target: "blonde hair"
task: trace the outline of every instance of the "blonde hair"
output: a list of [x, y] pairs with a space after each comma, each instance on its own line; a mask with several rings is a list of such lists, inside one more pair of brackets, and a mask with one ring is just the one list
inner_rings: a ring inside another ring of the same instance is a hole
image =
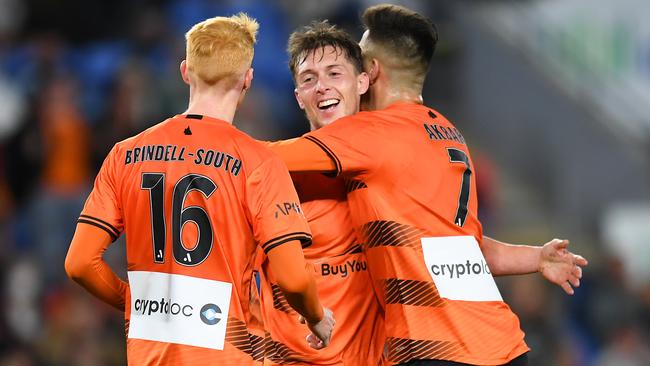
[[251, 67], [254, 51], [253, 46], [256, 41], [256, 36], [259, 26], [256, 20], [243, 13], [228, 17], [216, 17], [208, 19], [193, 26], [186, 34], [186, 60], [188, 71], [194, 74], [208, 85], [213, 85], [223, 80], [234, 81]]

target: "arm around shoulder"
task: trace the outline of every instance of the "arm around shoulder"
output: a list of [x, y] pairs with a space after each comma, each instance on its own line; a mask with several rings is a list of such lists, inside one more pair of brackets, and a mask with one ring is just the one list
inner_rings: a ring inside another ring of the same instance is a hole
[[337, 169], [335, 162], [324, 150], [311, 140], [302, 137], [292, 139], [273, 142], [262, 142], [266, 147], [270, 149], [283, 160], [289, 171], [296, 172], [335, 172]]

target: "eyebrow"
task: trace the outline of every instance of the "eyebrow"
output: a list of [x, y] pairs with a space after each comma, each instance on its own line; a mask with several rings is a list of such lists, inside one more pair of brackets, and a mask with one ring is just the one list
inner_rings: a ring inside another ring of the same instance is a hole
[[[305, 74], [316, 73], [313, 69], [309, 68], [309, 69], [304, 70], [298, 74], [299, 77], [305, 75]], [[337, 63], [336, 64], [328, 65], [326, 68], [327, 72], [328, 71], [336, 67], [342, 67], [344, 68], [343, 64]]]

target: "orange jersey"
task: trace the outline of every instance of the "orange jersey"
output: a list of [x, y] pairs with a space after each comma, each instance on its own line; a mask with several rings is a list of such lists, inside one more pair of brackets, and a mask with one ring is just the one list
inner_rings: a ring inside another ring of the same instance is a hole
[[348, 195], [349, 206], [363, 242], [374, 286], [384, 308], [388, 356], [390, 362], [401, 363], [416, 359], [436, 359], [475, 364], [503, 364], [527, 351], [518, 318], [503, 301], [480, 250], [482, 230], [477, 214], [476, 184], [473, 165], [463, 136], [454, 126], [436, 111], [421, 105], [399, 102], [383, 110], [361, 113], [343, 118], [324, 128], [309, 133], [304, 137], [317, 144], [329, 154], [344, 177], [355, 183]]
[[307, 326], [298, 323], [298, 315], [289, 305], [265, 264], [262, 279], [262, 303], [265, 329], [269, 332], [270, 342], [267, 346], [265, 365], [287, 364], [320, 365], [373, 366], [378, 364], [384, 348], [383, 319], [378, 301], [373, 291], [365, 257], [357, 239], [346, 199], [346, 188], [343, 179], [333, 179], [317, 173], [291, 174], [304, 212], [308, 220], [313, 236], [312, 245], [304, 250], [305, 258], [313, 265], [319, 296], [323, 305], [331, 309], [337, 322], [329, 346], [319, 351], [310, 348], [304, 340], [309, 333]]
[[125, 317], [130, 322], [127, 343], [128, 363], [135, 365], [168, 365], [191, 364], [248, 365], [261, 363], [263, 355], [263, 334], [249, 326], [253, 320], [249, 307], [254, 255], [260, 247], [263, 254], [287, 241], [298, 240], [308, 244], [310, 233], [289, 175], [282, 161], [262, 146], [227, 122], [209, 117], [189, 114], [176, 116], [115, 145], [104, 162], [78, 222], [101, 227], [115, 238], [124, 231], [126, 238], [129, 284], [130, 290], [127, 295]]

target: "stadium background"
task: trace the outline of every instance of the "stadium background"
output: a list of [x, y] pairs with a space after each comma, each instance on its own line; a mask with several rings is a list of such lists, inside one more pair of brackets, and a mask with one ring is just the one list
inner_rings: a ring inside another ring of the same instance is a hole
[[[571, 238], [573, 250], [591, 259], [580, 288], [572, 298], [535, 275], [498, 279], [503, 295], [522, 321], [533, 365], [650, 365], [650, 22], [650, 2], [639, 0], [448, 1], [402, 1], [408, 6], [429, 16], [437, 25], [441, 36], [424, 93], [425, 102], [450, 118], [466, 135], [475, 161], [480, 192], [480, 214], [487, 235], [517, 243], [540, 244], [554, 237]], [[125, 348], [121, 316], [65, 278], [63, 261], [79, 212], [103, 158], [114, 143], [186, 108], [187, 90], [177, 71], [184, 52], [183, 34], [193, 24], [208, 17], [246, 11], [261, 23], [254, 64], [255, 78], [252, 88], [234, 124], [256, 137], [268, 139], [292, 137], [306, 130], [307, 124], [294, 101], [285, 48], [289, 32], [313, 19], [327, 18], [360, 37], [358, 15], [376, 0], [297, 1], [281, 0], [201, 1], [92, 1], [0, 0], [0, 365], [123, 365]], [[124, 274], [123, 241], [119, 240], [105, 255], [119, 273]]]

